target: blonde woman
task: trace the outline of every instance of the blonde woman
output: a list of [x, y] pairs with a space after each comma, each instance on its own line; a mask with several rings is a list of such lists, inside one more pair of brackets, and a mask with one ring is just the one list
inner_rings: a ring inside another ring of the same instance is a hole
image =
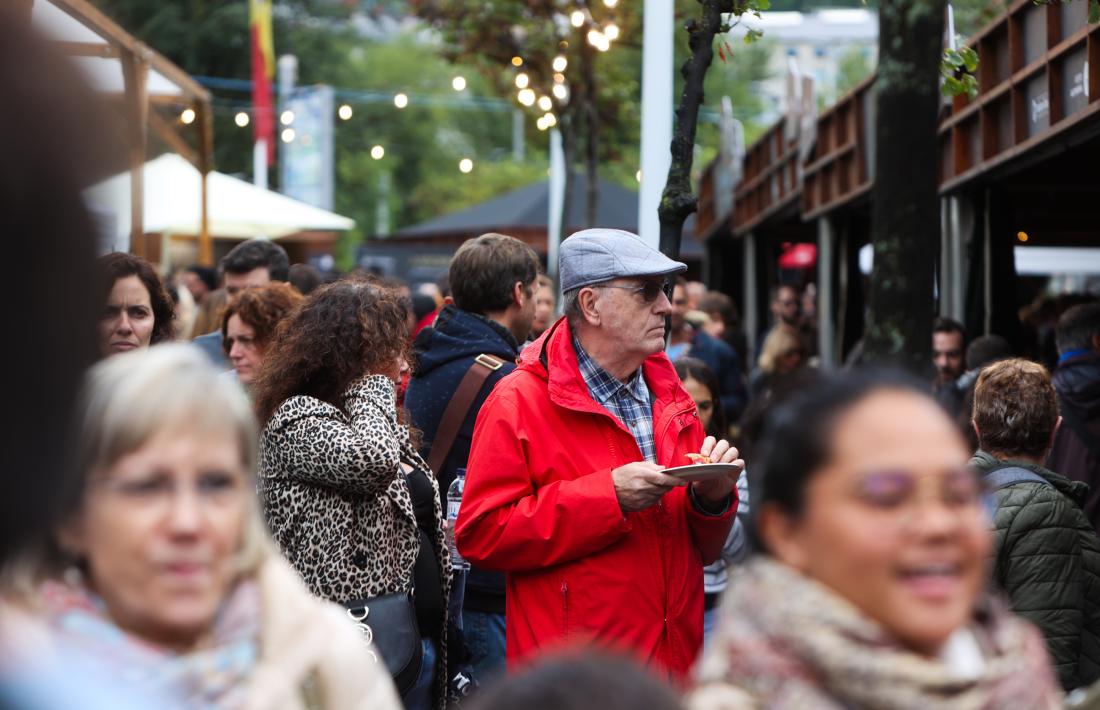
[[385, 668], [372, 662], [358, 632], [340, 608], [313, 598], [267, 539], [253, 491], [257, 436], [250, 407], [236, 386], [220, 377], [200, 352], [181, 344], [109, 358], [90, 371], [82, 404], [83, 426], [79, 450], [82, 478], [51, 541], [26, 560], [8, 580], [9, 602], [42, 619], [52, 646], [76, 657], [99, 677], [116, 679], [138, 696], [160, 698], [164, 707], [274, 708], [400, 708]]
[[771, 329], [764, 340], [758, 360], [757, 367], [750, 376], [750, 393], [755, 398], [770, 391], [779, 379], [798, 370], [804, 364], [804, 352], [802, 342], [797, 331], [792, 327], [780, 324]]

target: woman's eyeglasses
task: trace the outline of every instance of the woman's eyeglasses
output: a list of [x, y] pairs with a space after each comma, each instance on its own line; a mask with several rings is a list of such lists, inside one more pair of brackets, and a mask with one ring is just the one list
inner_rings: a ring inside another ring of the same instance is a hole
[[908, 521], [926, 500], [933, 499], [949, 510], [957, 512], [982, 510], [981, 503], [988, 490], [981, 478], [969, 469], [963, 468], [932, 479], [924, 480], [903, 471], [880, 471], [863, 476], [857, 483], [854, 491], [857, 497], [868, 505], [879, 510], [899, 513], [899, 521]]
[[592, 288], [610, 288], [630, 291], [635, 294], [640, 295], [645, 303], [651, 303], [657, 300], [657, 299], [662, 292], [671, 300], [673, 289], [673, 285], [668, 279], [660, 281], [647, 280], [638, 285], [598, 284]]

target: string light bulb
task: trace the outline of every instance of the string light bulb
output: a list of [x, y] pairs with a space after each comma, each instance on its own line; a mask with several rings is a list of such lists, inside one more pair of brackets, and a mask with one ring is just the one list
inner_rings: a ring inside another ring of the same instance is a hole
[[467, 84], [465, 78], [461, 76], [455, 76], [452, 81], [452, 86], [455, 91], [460, 92], [465, 89]]
[[292, 110], [284, 110], [280, 116], [280, 121], [282, 125], [287, 126], [291, 125], [294, 122], [295, 116]]
[[473, 169], [474, 165], [472, 160], [468, 158], [462, 158], [459, 163], [459, 168], [462, 173], [466, 174], [470, 173]]
[[576, 10], [571, 13], [570, 19], [572, 26], [576, 28], [580, 28], [584, 24], [585, 20], [585, 16], [583, 12], [579, 10]]
[[553, 127], [557, 125], [557, 121], [556, 116], [552, 113], [548, 112], [541, 118], [548, 127]]
[[556, 84], [552, 89], [553, 95], [558, 99], [563, 101], [567, 98], [568, 94], [568, 90], [564, 85], [560, 84]]
[[550, 111], [553, 105], [552, 100], [547, 96], [542, 96], [538, 98], [538, 105], [541, 110], [546, 111]]
[[618, 0], [603, 0], [605, 6], [609, 8], [613, 8], [617, 6], [618, 2]]
[[342, 120], [346, 121], [350, 119], [353, 114], [353, 110], [351, 106], [347, 104], [344, 104], [339, 107], [338, 112], [338, 117]]
[[604, 28], [604, 35], [608, 40], [612, 41], [617, 40], [620, 35], [620, 31], [617, 25], [611, 23]]
[[536, 125], [539, 131], [545, 131], [548, 127], [545, 120], [545, 116], [541, 116], [536, 120]]
[[519, 67], [523, 65], [523, 59], [518, 56], [513, 56], [511, 60], [511, 64], [516, 67]]
[[385, 154], [385, 150], [383, 146], [379, 145], [376, 145], [371, 148], [370, 154], [373, 159], [378, 160], [382, 159]]
[[181, 112], [180, 117], [180, 121], [184, 124], [190, 125], [196, 118], [196, 114], [194, 110], [190, 108], [186, 108]]
[[557, 55], [554, 59], [552, 63], [552, 67], [554, 71], [559, 73], [564, 72], [568, 65], [568, 61], [566, 57], [561, 55]]
[[250, 122], [250, 118], [247, 112], [241, 111], [236, 114], [234, 119], [237, 126], [242, 128], [248, 126]]
[[408, 104], [408, 96], [403, 93], [399, 93], [394, 96], [394, 105], [399, 109], [404, 109]]
[[532, 106], [536, 100], [536, 95], [534, 91], [528, 87], [519, 91], [517, 98], [519, 102], [525, 106]]
[[296, 133], [293, 128], [288, 128], [284, 129], [281, 133], [281, 138], [284, 143], [288, 143], [292, 142], [295, 138]]
[[515, 84], [518, 89], [524, 89], [528, 87], [529, 83], [529, 77], [526, 73], [522, 73], [517, 74], [515, 78]]

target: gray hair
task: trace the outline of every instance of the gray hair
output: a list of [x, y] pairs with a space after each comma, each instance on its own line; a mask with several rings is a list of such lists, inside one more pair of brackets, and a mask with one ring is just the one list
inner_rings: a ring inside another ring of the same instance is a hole
[[138, 448], [164, 428], [182, 423], [202, 431], [233, 431], [239, 440], [243, 466], [250, 472], [255, 471], [258, 436], [255, 420], [249, 403], [241, 388], [223, 376], [194, 345], [166, 344], [148, 350], [118, 355], [102, 361], [90, 370], [85, 381], [81, 406], [81, 431], [77, 462], [84, 477], [111, 465]]
[[562, 298], [562, 312], [571, 326], [575, 327], [581, 314], [580, 304], [578, 298], [581, 287], [569, 290], [563, 293]]
[[1100, 334], [1100, 304], [1096, 303], [1075, 305], [1064, 312], [1057, 322], [1056, 331], [1056, 346], [1060, 355], [1073, 350], [1088, 349], [1092, 347], [1091, 339], [1093, 335]]

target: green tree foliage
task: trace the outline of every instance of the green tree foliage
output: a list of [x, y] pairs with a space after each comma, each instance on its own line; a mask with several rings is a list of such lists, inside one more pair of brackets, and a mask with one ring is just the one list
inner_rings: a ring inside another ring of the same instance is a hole
[[[536, 160], [516, 166], [510, 159], [512, 118], [509, 110], [492, 110], [469, 103], [464, 106], [450, 84], [457, 72], [467, 79], [466, 97], [493, 93], [469, 66], [456, 66], [440, 57], [438, 49], [413, 36], [398, 36], [385, 41], [367, 40], [353, 33], [346, 5], [322, 0], [284, 0], [276, 5], [274, 35], [276, 55], [293, 54], [299, 58], [299, 85], [321, 84], [385, 94], [383, 101], [353, 102], [353, 118], [336, 123], [336, 211], [356, 219], [356, 229], [342, 238], [340, 249], [346, 267], [357, 243], [374, 236], [383, 170], [389, 173], [388, 205], [392, 230], [437, 216], [441, 211], [466, 206], [489, 195], [487, 186], [518, 186], [545, 176], [544, 152], [533, 146], [528, 152]], [[250, 41], [247, 3], [123, 0], [97, 0], [97, 6], [122, 26], [195, 76], [250, 79]], [[252, 165], [252, 129], [235, 126], [234, 114], [251, 106], [248, 91], [215, 90], [214, 95], [215, 168], [250, 178]], [[398, 110], [387, 96], [401, 92], [413, 97], [406, 109]], [[416, 96], [441, 96], [453, 99], [445, 105], [418, 103]], [[473, 174], [461, 174], [457, 165], [464, 156], [476, 161]], [[369, 152], [374, 145], [384, 146], [385, 158], [374, 161]], [[271, 171], [270, 180], [277, 185], [278, 170]]]

